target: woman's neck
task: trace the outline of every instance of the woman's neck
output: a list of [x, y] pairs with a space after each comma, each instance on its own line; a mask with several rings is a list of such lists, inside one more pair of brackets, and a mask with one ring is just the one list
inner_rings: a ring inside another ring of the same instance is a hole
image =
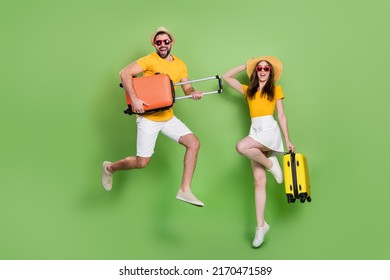
[[263, 90], [261, 89], [265, 86], [266, 82], [259, 82], [259, 90]]

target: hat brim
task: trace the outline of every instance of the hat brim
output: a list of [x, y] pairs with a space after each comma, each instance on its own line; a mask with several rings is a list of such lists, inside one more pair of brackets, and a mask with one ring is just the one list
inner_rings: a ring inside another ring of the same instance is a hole
[[275, 82], [279, 80], [282, 74], [283, 68], [281, 61], [277, 58], [273, 56], [260, 56], [262, 57], [253, 58], [249, 59], [246, 64], [246, 70], [249, 78], [250, 78], [255, 68], [260, 61], [266, 61], [270, 63], [272, 65], [274, 73], [274, 80]]
[[160, 32], [165, 33], [171, 38], [172, 42], [173, 45], [175, 43], [175, 39], [172, 33], [167, 30], [167, 29], [163, 27], [159, 27], [156, 32], [155, 32], [151, 35], [150, 40], [151, 44], [154, 45], [154, 40], [157, 34], [158, 33]]

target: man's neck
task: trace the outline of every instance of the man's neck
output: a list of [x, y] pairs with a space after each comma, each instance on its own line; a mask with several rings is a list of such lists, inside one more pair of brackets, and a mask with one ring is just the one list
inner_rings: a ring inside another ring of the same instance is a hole
[[157, 52], [156, 52], [159, 57], [165, 60], [169, 61], [173, 61], [174, 59], [174, 57], [170, 54], [166, 57], [165, 58], [161, 57], [161, 55]]
[[171, 54], [169, 55], [164, 59], [168, 61], [173, 61], [174, 59], [172, 55]]

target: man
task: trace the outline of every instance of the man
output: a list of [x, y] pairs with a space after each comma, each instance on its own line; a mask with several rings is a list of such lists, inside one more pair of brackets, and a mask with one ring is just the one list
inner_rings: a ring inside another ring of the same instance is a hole
[[[175, 117], [172, 108], [171, 109], [150, 114], [137, 116], [137, 155], [128, 157], [112, 163], [107, 161], [103, 162], [103, 171], [102, 182], [104, 187], [108, 192], [112, 187], [112, 176], [116, 171], [143, 168], [147, 166], [151, 159], [154, 149], [157, 137], [160, 132], [187, 148], [184, 159], [184, 168], [181, 186], [175, 198], [193, 205], [204, 207], [204, 203], [196, 198], [191, 191], [191, 184], [197, 161], [197, 157], [200, 146], [198, 138], [189, 130], [185, 124]], [[148, 55], [137, 60], [129, 65], [120, 72], [120, 78], [124, 89], [131, 99], [133, 110], [136, 113], [141, 114], [145, 112], [144, 106], [149, 106], [146, 102], [139, 98], [133, 88], [132, 77], [143, 72], [144, 75], [154, 75], [158, 73], [168, 74], [173, 83], [189, 81], [186, 64], [181, 59], [171, 54], [172, 45], [176, 42], [174, 37], [165, 27], [159, 27], [156, 32], [151, 35], [151, 42], [157, 52]], [[199, 100], [202, 96], [203, 92], [194, 90], [191, 84], [185, 84], [181, 86], [186, 95], [192, 95], [192, 99]]]

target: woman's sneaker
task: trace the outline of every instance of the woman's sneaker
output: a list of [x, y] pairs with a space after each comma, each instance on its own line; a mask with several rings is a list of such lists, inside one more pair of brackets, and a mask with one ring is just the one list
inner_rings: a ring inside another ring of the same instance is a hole
[[271, 168], [267, 171], [270, 171], [271, 173], [275, 178], [277, 182], [277, 183], [281, 184], [283, 181], [283, 172], [279, 164], [278, 160], [276, 156], [272, 156], [268, 158], [272, 161], [273, 164]]
[[270, 227], [266, 222], [264, 222], [264, 226], [260, 227], [261, 228], [256, 228], [256, 230], [255, 237], [253, 241], [252, 246], [256, 248], [260, 246], [263, 243], [264, 239], [264, 238]]

